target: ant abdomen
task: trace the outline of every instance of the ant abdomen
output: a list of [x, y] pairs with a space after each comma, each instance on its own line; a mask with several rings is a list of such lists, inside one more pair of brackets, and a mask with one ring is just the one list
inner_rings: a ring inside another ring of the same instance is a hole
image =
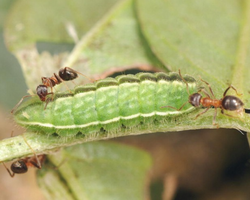
[[28, 170], [28, 168], [25, 162], [23, 162], [25, 161], [21, 159], [17, 161], [12, 163], [11, 168], [12, 172], [18, 174], [26, 173]]
[[4, 163], [3, 164], [6, 169], [11, 177], [14, 177], [16, 173], [17, 174], [22, 174], [27, 172], [29, 167], [35, 167], [39, 169], [41, 169], [43, 162], [45, 161], [46, 155], [38, 155], [37, 157], [36, 153], [33, 157], [29, 157], [21, 159], [18, 160], [12, 163], [10, 169], [12, 170], [10, 170], [6, 167]]
[[62, 80], [67, 81], [75, 79], [78, 77], [77, 72], [72, 70], [68, 70], [71, 68], [64, 68], [59, 71], [59, 75]]
[[229, 95], [225, 96], [222, 100], [222, 105], [223, 109], [231, 111], [234, 111], [241, 110], [244, 104], [240, 99], [236, 97], [231, 95]]

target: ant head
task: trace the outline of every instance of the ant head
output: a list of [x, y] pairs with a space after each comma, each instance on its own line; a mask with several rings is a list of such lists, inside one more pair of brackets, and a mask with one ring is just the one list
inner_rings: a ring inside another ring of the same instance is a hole
[[73, 80], [74, 79], [78, 77], [77, 73], [72, 69], [67, 67], [64, 67], [66, 68], [60, 70], [59, 73], [60, 78], [65, 81]]
[[200, 103], [202, 96], [200, 93], [195, 93], [189, 96], [189, 103], [195, 107], [199, 107], [200, 105]]
[[24, 173], [26, 173], [28, 170], [28, 168], [25, 162], [23, 161], [25, 160], [20, 159], [22, 160], [19, 160], [15, 162], [12, 163], [11, 168], [12, 172], [15, 173], [19, 174]]
[[46, 99], [47, 94], [48, 96], [48, 91], [47, 86], [43, 85], [40, 85], [36, 88], [37, 94], [39, 97], [41, 101], [45, 101]]

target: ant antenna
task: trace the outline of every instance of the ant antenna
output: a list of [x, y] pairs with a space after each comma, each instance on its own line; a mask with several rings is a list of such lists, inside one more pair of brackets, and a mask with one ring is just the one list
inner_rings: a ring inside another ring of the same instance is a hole
[[15, 113], [14, 112], [19, 106], [23, 101], [24, 99], [35, 95], [25, 95], [27, 96], [23, 96], [21, 99], [14, 107], [11, 111], [11, 114]]
[[190, 94], [188, 84], [186, 80], [185, 80], [181, 74], [180, 68], [179, 70], [179, 74], [181, 78], [186, 85], [187, 91], [190, 96]]

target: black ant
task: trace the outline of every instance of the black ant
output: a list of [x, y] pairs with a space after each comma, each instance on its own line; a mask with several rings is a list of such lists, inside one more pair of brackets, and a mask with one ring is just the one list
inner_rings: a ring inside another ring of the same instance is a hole
[[[64, 81], [71, 81], [77, 78], [79, 73], [80, 74], [87, 78], [91, 81], [94, 81], [83, 74], [72, 69], [68, 67], [66, 67], [58, 71], [60, 72], [58, 74], [58, 75], [54, 73], [55, 74], [51, 77], [43, 77], [41, 78], [42, 82], [42, 85], [38, 85], [36, 89], [36, 92], [39, 97], [41, 101], [46, 102], [45, 109], [49, 101], [53, 100], [53, 98], [47, 98], [47, 96], [51, 94], [53, 95], [53, 87], [63, 82]], [[23, 97], [22, 98], [12, 110], [11, 113], [13, 113], [16, 109], [22, 102], [24, 99], [34, 95], [27, 95]], [[51, 92], [48, 92], [48, 88], [51, 88]]]
[[36, 156], [36, 155], [32, 157], [23, 158], [25, 159], [20, 159], [16, 161], [11, 164], [11, 168], [9, 169], [6, 167], [4, 163], [3, 164], [6, 169], [11, 177], [14, 177], [16, 173], [17, 174], [27, 173], [29, 167], [35, 167], [39, 169], [41, 169], [41, 165], [44, 161], [46, 157], [46, 155], [40, 155]]
[[[202, 88], [196, 93], [190, 94], [187, 81], [182, 77], [180, 70], [179, 69], [179, 74], [181, 78], [186, 85], [187, 91], [189, 95], [189, 98], [187, 102], [186, 102], [178, 109], [171, 106], [165, 106], [161, 108], [168, 107], [174, 109], [178, 111], [180, 110], [188, 103], [195, 107], [199, 107], [201, 106], [207, 109], [205, 109], [205, 110], [197, 115], [196, 115], [195, 119], [205, 113], [211, 108], [215, 108], [215, 113], [213, 119], [213, 125], [217, 125], [215, 122], [217, 114], [217, 108], [221, 108], [221, 113], [230, 117], [235, 117], [235, 116], [224, 113], [224, 110], [231, 111], [235, 111], [238, 113], [242, 113], [244, 110], [243, 105], [244, 107], [244, 103], [237, 97], [230, 95], [226, 95], [228, 91], [230, 88], [234, 90], [235, 91], [237, 95], [242, 95], [237, 92], [236, 88], [231, 85], [226, 89], [221, 99], [216, 99], [209, 83], [201, 79], [201, 81], [205, 83], [208, 87], [213, 98], [213, 100], [210, 96], [206, 91], [206, 90]], [[205, 97], [201, 97], [203, 96], [199, 93], [202, 92], [207, 96]]]
[[39, 155], [37, 156], [35, 152], [31, 146], [29, 144], [23, 134], [22, 136], [23, 138], [25, 143], [27, 144], [32, 151], [34, 155], [33, 157], [29, 157], [21, 159], [20, 159], [16, 161], [11, 164], [11, 168], [9, 170], [3, 162], [3, 164], [6, 169], [11, 177], [14, 177], [15, 174], [20, 174], [25, 173], [27, 172], [29, 167], [35, 167], [39, 169], [41, 169], [41, 164], [45, 161], [46, 155]]

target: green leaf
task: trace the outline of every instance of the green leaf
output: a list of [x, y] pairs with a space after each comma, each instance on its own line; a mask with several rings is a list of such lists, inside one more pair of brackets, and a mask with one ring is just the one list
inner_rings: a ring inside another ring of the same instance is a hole
[[[143, 1], [137, 0], [136, 9], [143, 33], [151, 48], [155, 55], [167, 66], [174, 70], [181, 69], [183, 74], [187, 73], [191, 75], [195, 75], [204, 73], [200, 76], [212, 85], [216, 96], [221, 97], [226, 86], [227, 80], [231, 80], [237, 87], [240, 92], [244, 92], [243, 99], [247, 107], [249, 94], [246, 89], [249, 85], [248, 77], [249, 71], [246, 66], [249, 61], [248, 51], [249, 41], [247, 35], [249, 35], [249, 1], [245, 1], [246, 5], [242, 11], [242, 2], [232, 1], [230, 5], [226, 4], [220, 5], [224, 2], [215, 2], [206, 0], [202, 4], [195, 0], [192, 4], [175, 1], [156, 1], [152, 2], [147, 0]], [[120, 60], [121, 66], [126, 65], [130, 62], [135, 64], [137, 59], [148, 63], [153, 54], [145, 58], [149, 49], [146, 45], [139, 45], [142, 40], [142, 36], [134, 36], [137, 40], [132, 40], [138, 48], [135, 52], [135, 57], [131, 56], [127, 56], [132, 44], [130, 40], [125, 42], [121, 40], [122, 44], [128, 43], [128, 51], [124, 45], [120, 52], [118, 47], [112, 45], [120, 44], [118, 40], [112, 43], [113, 34], [103, 34], [112, 30], [117, 26], [126, 33], [125, 21], [129, 25], [137, 23], [133, 13], [133, 1], [123, 1], [115, 6], [76, 46], [67, 60], [68, 63], [75, 63], [79, 67], [86, 70], [87, 73], [102, 70], [102, 67], [109, 66], [105, 63], [117, 63], [116, 69], [120, 69], [118, 65]], [[169, 124], [152, 124], [152, 127], [137, 133], [150, 133], [154, 131], [175, 131], [206, 128], [217, 128], [212, 124], [214, 113], [214, 109], [212, 109], [195, 120], [195, 116], [204, 110], [198, 108], [193, 112], [186, 115], [181, 115], [177, 118], [169, 118]], [[84, 138], [70, 138], [66, 140], [57, 137], [31, 133], [27, 133], [25, 136], [30, 144], [34, 145], [37, 153], [44, 153], [61, 147], [91, 140]], [[19, 137], [2, 141], [2, 150], [1, 161], [9, 160], [23, 156], [32, 155], [32, 151], [25, 145], [19, 147], [20, 140], [23, 144], [23, 138]], [[216, 120], [220, 127], [227, 128], [234, 128], [249, 131], [249, 117], [246, 113], [242, 119], [230, 117], [218, 113]], [[98, 60], [99, 56], [106, 52], [97, 50], [102, 47], [106, 45], [110, 47], [106, 49], [111, 53], [103, 57], [107, 58]], [[83, 62], [79, 64], [86, 54], [89, 56], [85, 66]], [[90, 139], [97, 140], [103, 139], [104, 136], [98, 135]], [[29, 73], [27, 77], [36, 79], [37, 75], [31, 76]], [[126, 39], [126, 34], [118, 36], [119, 38]], [[225, 8], [225, 12], [218, 12], [221, 7]], [[225, 25], [225, 32], [224, 30], [217, 21]], [[99, 38], [108, 39], [101, 43]], [[120, 53], [124, 53], [125, 60], [123, 60]], [[136, 29], [140, 27], [136, 26], [128, 26]], [[139, 29], [133, 33], [139, 35]], [[135, 132], [131, 131], [126, 134], [132, 134]], [[236, 82], [238, 76], [242, 77]], [[107, 37], [101, 38], [102, 34]], [[243, 80], [245, 84], [240, 84]]]
[[98, 0], [86, 1], [88, 0], [64, 1], [56, 0], [52, 1], [46, 0], [42, 1], [22, 0], [18, 0], [12, 8], [8, 16], [8, 19], [5, 28], [5, 38], [8, 48], [13, 52], [32, 47], [39, 41], [54, 42], [73, 43], [73, 40], [67, 32], [67, 24], [70, 23], [75, 27], [77, 33], [80, 37], [86, 33], [95, 23], [103, 17], [103, 15], [119, 0], [104, 0], [106, 1]]
[[123, 145], [109, 142], [93, 142], [67, 148], [55, 154], [49, 156], [49, 161], [59, 170], [55, 171], [51, 166], [44, 166], [43, 169], [38, 171], [38, 182], [44, 193], [48, 199], [58, 199], [64, 195], [69, 199], [92, 199], [96, 200], [100, 199], [105, 200], [120, 199], [118, 200], [136, 199], [134, 200], [144, 199], [148, 172], [151, 166], [151, 159], [148, 154], [140, 150]]
[[38, 173], [38, 179], [37, 181], [41, 190], [42, 190], [44, 195], [47, 200], [61, 199], [68, 200], [74, 200], [67, 186], [62, 180], [61, 182], [61, 178], [62, 177], [58, 176], [58, 172], [55, 169], [51, 168], [45, 166], [45, 167], [41, 169]]
[[[71, 67], [89, 76], [93, 76], [98, 80], [103, 73], [125, 70], [141, 66], [142, 70], [148, 69], [152, 69], [152, 66], [162, 66], [155, 58], [141, 36], [139, 28], [134, 11], [134, 4], [132, 0], [123, 0], [115, 5], [93, 28], [76, 43], [75, 47], [71, 53], [65, 52], [55, 55], [50, 55], [47, 51], [39, 54], [35, 44], [40, 41], [65, 43], [73, 40], [67, 33], [66, 22], [70, 22], [75, 28], [80, 38], [90, 26], [83, 26], [80, 21], [90, 17], [89, 12], [82, 14], [76, 14], [75, 7], [85, 7], [78, 2], [90, 2], [88, 1], [77, 1], [71, 2], [69, 7], [65, 7], [64, 3], [52, 3], [49, 1], [45, 1], [41, 4], [38, 2], [29, 1], [30, 5], [34, 9], [24, 15], [20, 10], [27, 6], [25, 1], [20, 1], [14, 8], [8, 19], [5, 34], [6, 42], [10, 49], [15, 55], [21, 64], [28, 87], [34, 92], [37, 85], [40, 85], [40, 77], [46, 76], [50, 77], [60, 69], [65, 66]], [[65, 18], [59, 18], [55, 17], [55, 10], [51, 9], [48, 15], [44, 16], [43, 10], [47, 10], [47, 6], [58, 9], [65, 14]], [[76, 84], [86, 82], [86, 79], [77, 79]], [[16, 30], [17, 24], [23, 25], [20, 31]], [[96, 7], [102, 7], [102, 4], [96, 0]], [[48, 21], [52, 24], [48, 30]], [[103, 9], [102, 13], [108, 9]], [[92, 20], [92, 25], [96, 22]], [[86, 10], [91, 9], [87, 6]]]
[[[119, 71], [137, 66], [157, 67], [163, 64], [167, 69], [176, 71], [180, 68], [183, 74], [190, 74], [196, 78], [200, 76], [211, 84], [217, 97], [221, 97], [228, 83], [235, 85], [240, 93], [244, 93], [243, 99], [247, 108], [249, 104], [248, 99], [250, 94], [248, 92], [250, 71], [246, 68], [249, 64], [250, 4], [248, 0], [242, 1], [233, 0], [225, 1], [206, 0], [202, 1], [192, 0], [187, 2], [178, 0], [161, 1], [137, 0], [135, 6], [132, 0], [123, 1], [113, 7], [103, 18], [99, 20], [112, 4], [112, 2], [106, 7], [101, 6], [104, 1], [99, 1], [100, 8], [105, 8], [97, 18], [89, 19], [90, 25], [82, 22], [94, 12], [88, 7], [86, 11], [82, 13], [83, 1], [76, 1], [65, 4], [58, 1], [48, 1], [38, 2], [22, 0], [17, 2], [8, 18], [5, 35], [8, 46], [16, 56], [22, 65], [29, 88], [34, 89], [40, 82], [41, 76], [50, 76], [63, 66], [68, 65], [85, 74], [99, 76], [107, 71]], [[142, 197], [143, 184], [145, 184], [145, 173], [149, 166], [149, 158], [145, 159], [148, 155], [140, 155], [131, 159], [129, 163], [115, 162], [108, 156], [113, 156], [119, 148], [113, 148], [107, 152], [99, 149], [99, 144], [94, 146], [89, 145], [87, 149], [81, 150], [82, 146], [78, 147], [73, 147], [49, 158], [56, 166], [60, 165], [60, 161], [70, 158], [59, 169], [57, 174], [51, 171], [41, 171], [40, 185], [46, 190], [51, 199], [64, 197], [72, 200], [78, 195], [96, 195], [92, 192], [107, 184], [111, 189], [119, 185], [119, 195], [126, 197], [131, 191], [137, 193], [137, 199]], [[61, 138], [54, 135], [48, 136], [42, 133], [29, 132], [24, 134], [27, 141], [37, 153], [51, 153], [61, 147], [92, 140], [106, 139], [106, 136], [100, 135], [90, 138], [77, 137]], [[216, 128], [212, 124], [214, 109], [194, 120], [195, 116], [203, 110], [197, 108], [194, 112], [174, 118], [170, 117], [167, 131], [173, 131], [204, 128]], [[79, 36], [84, 35], [76, 45], [72, 52], [52, 55], [47, 52], [39, 53], [36, 47], [37, 42], [47, 42], [70, 43], [74, 40], [66, 33], [66, 19], [74, 26]], [[1, 161], [32, 155], [32, 151], [20, 135], [0, 142], [0, 155]], [[237, 128], [249, 131], [249, 115], [244, 115], [244, 121], [219, 114], [216, 119], [220, 126], [226, 128]], [[149, 133], [167, 126], [160, 123], [157, 127], [153, 126], [140, 133]], [[129, 170], [137, 176], [138, 182], [132, 182], [127, 174]], [[54, 182], [54, 192], [46, 180], [60, 181], [58, 183]], [[98, 155], [105, 152], [103, 156], [108, 164], [104, 167], [103, 162]], [[127, 149], [116, 156], [123, 160], [124, 152], [131, 151]], [[91, 151], [87, 157], [83, 153]], [[119, 179], [119, 184], [111, 185]], [[92, 200], [101, 197], [91, 196]], [[119, 174], [125, 174], [120, 180]], [[124, 177], [128, 184], [124, 186]], [[91, 25], [98, 21], [93, 28]], [[62, 178], [68, 183], [61, 182]], [[106, 147], [113, 147], [109, 143]], [[133, 160], [138, 161], [133, 165]], [[133, 134], [132, 131], [126, 134]], [[86, 32], [91, 26], [91, 30]], [[94, 179], [97, 175], [99, 179]], [[74, 196], [70, 196], [73, 191]], [[76, 174], [79, 178], [75, 178]]]
[[108, 71], [123, 71], [130, 68], [141, 67], [149, 68], [151, 66], [158, 67], [162, 66], [154, 57], [141, 35], [135, 13], [134, 12], [134, 2], [131, 0], [125, 0], [113, 8], [110, 13], [91, 30], [76, 46], [65, 63], [66, 66], [74, 66], [78, 70], [84, 71], [98, 78], [102, 74]]
[[[17, 58], [22, 67], [23, 72], [28, 88], [34, 92], [37, 85], [39, 85], [41, 80], [40, 78], [44, 76], [50, 77], [54, 73], [58, 71], [63, 65], [64, 60], [68, 57], [68, 50], [61, 52], [61, 45], [58, 46], [55, 51], [60, 53], [52, 55], [46, 51], [39, 53], [36, 44], [39, 42], [56, 43], [60, 44], [73, 43], [73, 39], [68, 32], [69, 30], [69, 25], [74, 29], [75, 34], [81, 37], [108, 11], [117, 0], [109, 0], [105, 1], [95, 0], [90, 2], [86, 0], [84, 1], [79, 0], [75, 1], [52, 1], [46, 0], [44, 1], [20, 0], [15, 3], [10, 12], [6, 21], [5, 32], [5, 43], [9, 49]], [[51, 46], [47, 45], [47, 49]]]
[[196, 0], [187, 1], [175, 0], [170, 0], [166, 1], [160, 0], [155, 1], [147, 0], [137, 0], [136, 8], [142, 31], [156, 57], [169, 69], [175, 71], [181, 69], [183, 74], [187, 73], [195, 77], [200, 77], [210, 83], [217, 97], [221, 97], [228, 84], [233, 84], [240, 92], [244, 94], [243, 99], [247, 107], [250, 107], [250, 103], [248, 100], [250, 96], [248, 89], [250, 85], [250, 72], [249, 68], [250, 62], [250, 0], [243, 1], [233, 0], [226, 1], [206, 0], [202, 1]]
[[7, 12], [9, 9], [9, 8], [13, 2], [15, 0], [1, 0], [0, 3], [0, 31], [2, 31], [3, 26], [4, 22]]

